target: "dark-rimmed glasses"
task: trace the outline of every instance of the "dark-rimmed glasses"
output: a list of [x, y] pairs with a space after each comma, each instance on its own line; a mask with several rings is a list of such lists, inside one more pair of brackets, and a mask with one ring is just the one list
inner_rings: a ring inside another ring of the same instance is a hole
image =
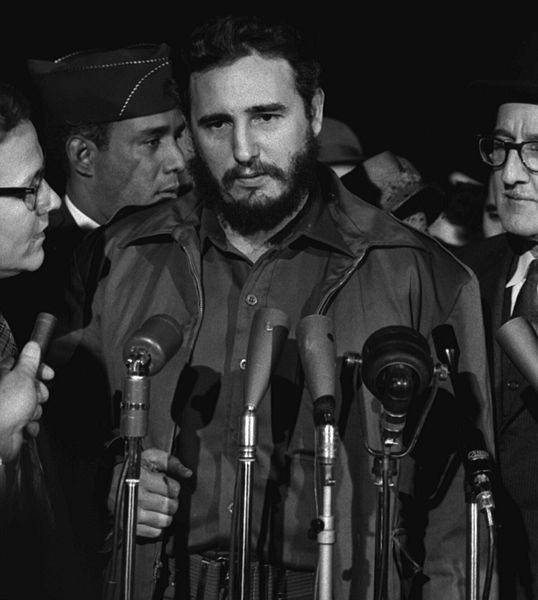
[[36, 210], [39, 191], [42, 181], [42, 179], [36, 186], [30, 187], [0, 187], [0, 197], [13, 197], [22, 200], [30, 211]]
[[504, 165], [507, 159], [509, 150], [515, 150], [524, 166], [531, 172], [538, 173], [538, 141], [533, 140], [517, 143], [504, 140], [494, 136], [489, 135], [485, 136], [479, 136], [478, 144], [481, 158], [487, 165], [498, 168]]

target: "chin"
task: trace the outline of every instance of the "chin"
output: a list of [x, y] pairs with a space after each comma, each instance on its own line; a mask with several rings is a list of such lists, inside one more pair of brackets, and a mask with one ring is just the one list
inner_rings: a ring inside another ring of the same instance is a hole
[[41, 248], [39, 251], [34, 253], [26, 260], [24, 264], [24, 268], [19, 269], [22, 271], [35, 271], [40, 268], [43, 263], [44, 259], [44, 252]]

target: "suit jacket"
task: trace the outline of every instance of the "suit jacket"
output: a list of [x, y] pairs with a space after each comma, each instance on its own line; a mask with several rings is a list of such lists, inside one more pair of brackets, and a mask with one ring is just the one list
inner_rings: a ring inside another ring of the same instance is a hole
[[510, 318], [510, 290], [506, 290], [506, 284], [516, 267], [519, 255], [526, 249], [521, 241], [508, 234], [501, 234], [456, 251], [458, 256], [475, 271], [480, 283], [492, 388], [494, 392], [496, 446], [500, 480], [498, 490], [499, 528], [499, 553], [501, 598], [538, 598], [538, 457], [536, 453], [536, 442], [538, 438], [538, 396], [515, 366], [508, 358], [496, 340], [495, 335], [499, 327]]

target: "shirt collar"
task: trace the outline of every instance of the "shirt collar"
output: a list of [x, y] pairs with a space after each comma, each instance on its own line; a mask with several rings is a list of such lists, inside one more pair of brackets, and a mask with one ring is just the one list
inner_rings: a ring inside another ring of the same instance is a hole
[[510, 288], [523, 283], [526, 277], [527, 272], [530, 264], [536, 257], [532, 254], [530, 250], [525, 251], [527, 252], [522, 253], [519, 257], [516, 269], [514, 273], [506, 285], [506, 288]]
[[86, 229], [86, 230], [99, 228], [99, 224], [77, 208], [69, 198], [67, 194], [65, 194], [64, 199], [67, 208], [71, 214], [77, 225], [81, 229]]

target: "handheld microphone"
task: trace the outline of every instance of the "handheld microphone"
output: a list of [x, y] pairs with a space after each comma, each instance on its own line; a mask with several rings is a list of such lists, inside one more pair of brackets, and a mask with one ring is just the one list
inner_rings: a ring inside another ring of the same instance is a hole
[[364, 343], [362, 355], [362, 368], [361, 373], [364, 384], [383, 406], [383, 413], [381, 427], [383, 435], [387, 438], [393, 438], [403, 431], [411, 399], [422, 394], [430, 383], [433, 372], [433, 365], [428, 344], [424, 337], [414, 329], [404, 326], [397, 325], [385, 327], [373, 333]]
[[53, 333], [57, 320], [55, 316], [46, 312], [42, 312], [37, 315], [35, 323], [31, 334], [29, 340], [37, 342], [41, 350], [41, 359], [43, 360]]
[[528, 320], [523, 316], [519, 316], [509, 320], [498, 329], [496, 335], [496, 339], [508, 356], [523, 375], [535, 391], [538, 392], [538, 337], [534, 329]]
[[154, 375], [160, 371], [181, 346], [183, 336], [181, 328], [177, 321], [168, 315], [158, 314], [147, 319], [128, 339], [123, 348], [123, 357], [127, 367], [127, 372], [124, 383], [124, 392], [121, 404], [120, 431], [123, 437], [132, 438], [143, 438], [147, 432], [147, 415], [149, 410], [150, 396], [150, 375]]
[[246, 406], [255, 409], [263, 397], [268, 387], [271, 375], [288, 336], [290, 324], [290, 318], [282, 311], [275, 308], [260, 308], [255, 313], [251, 327], [247, 349], [244, 398]]

